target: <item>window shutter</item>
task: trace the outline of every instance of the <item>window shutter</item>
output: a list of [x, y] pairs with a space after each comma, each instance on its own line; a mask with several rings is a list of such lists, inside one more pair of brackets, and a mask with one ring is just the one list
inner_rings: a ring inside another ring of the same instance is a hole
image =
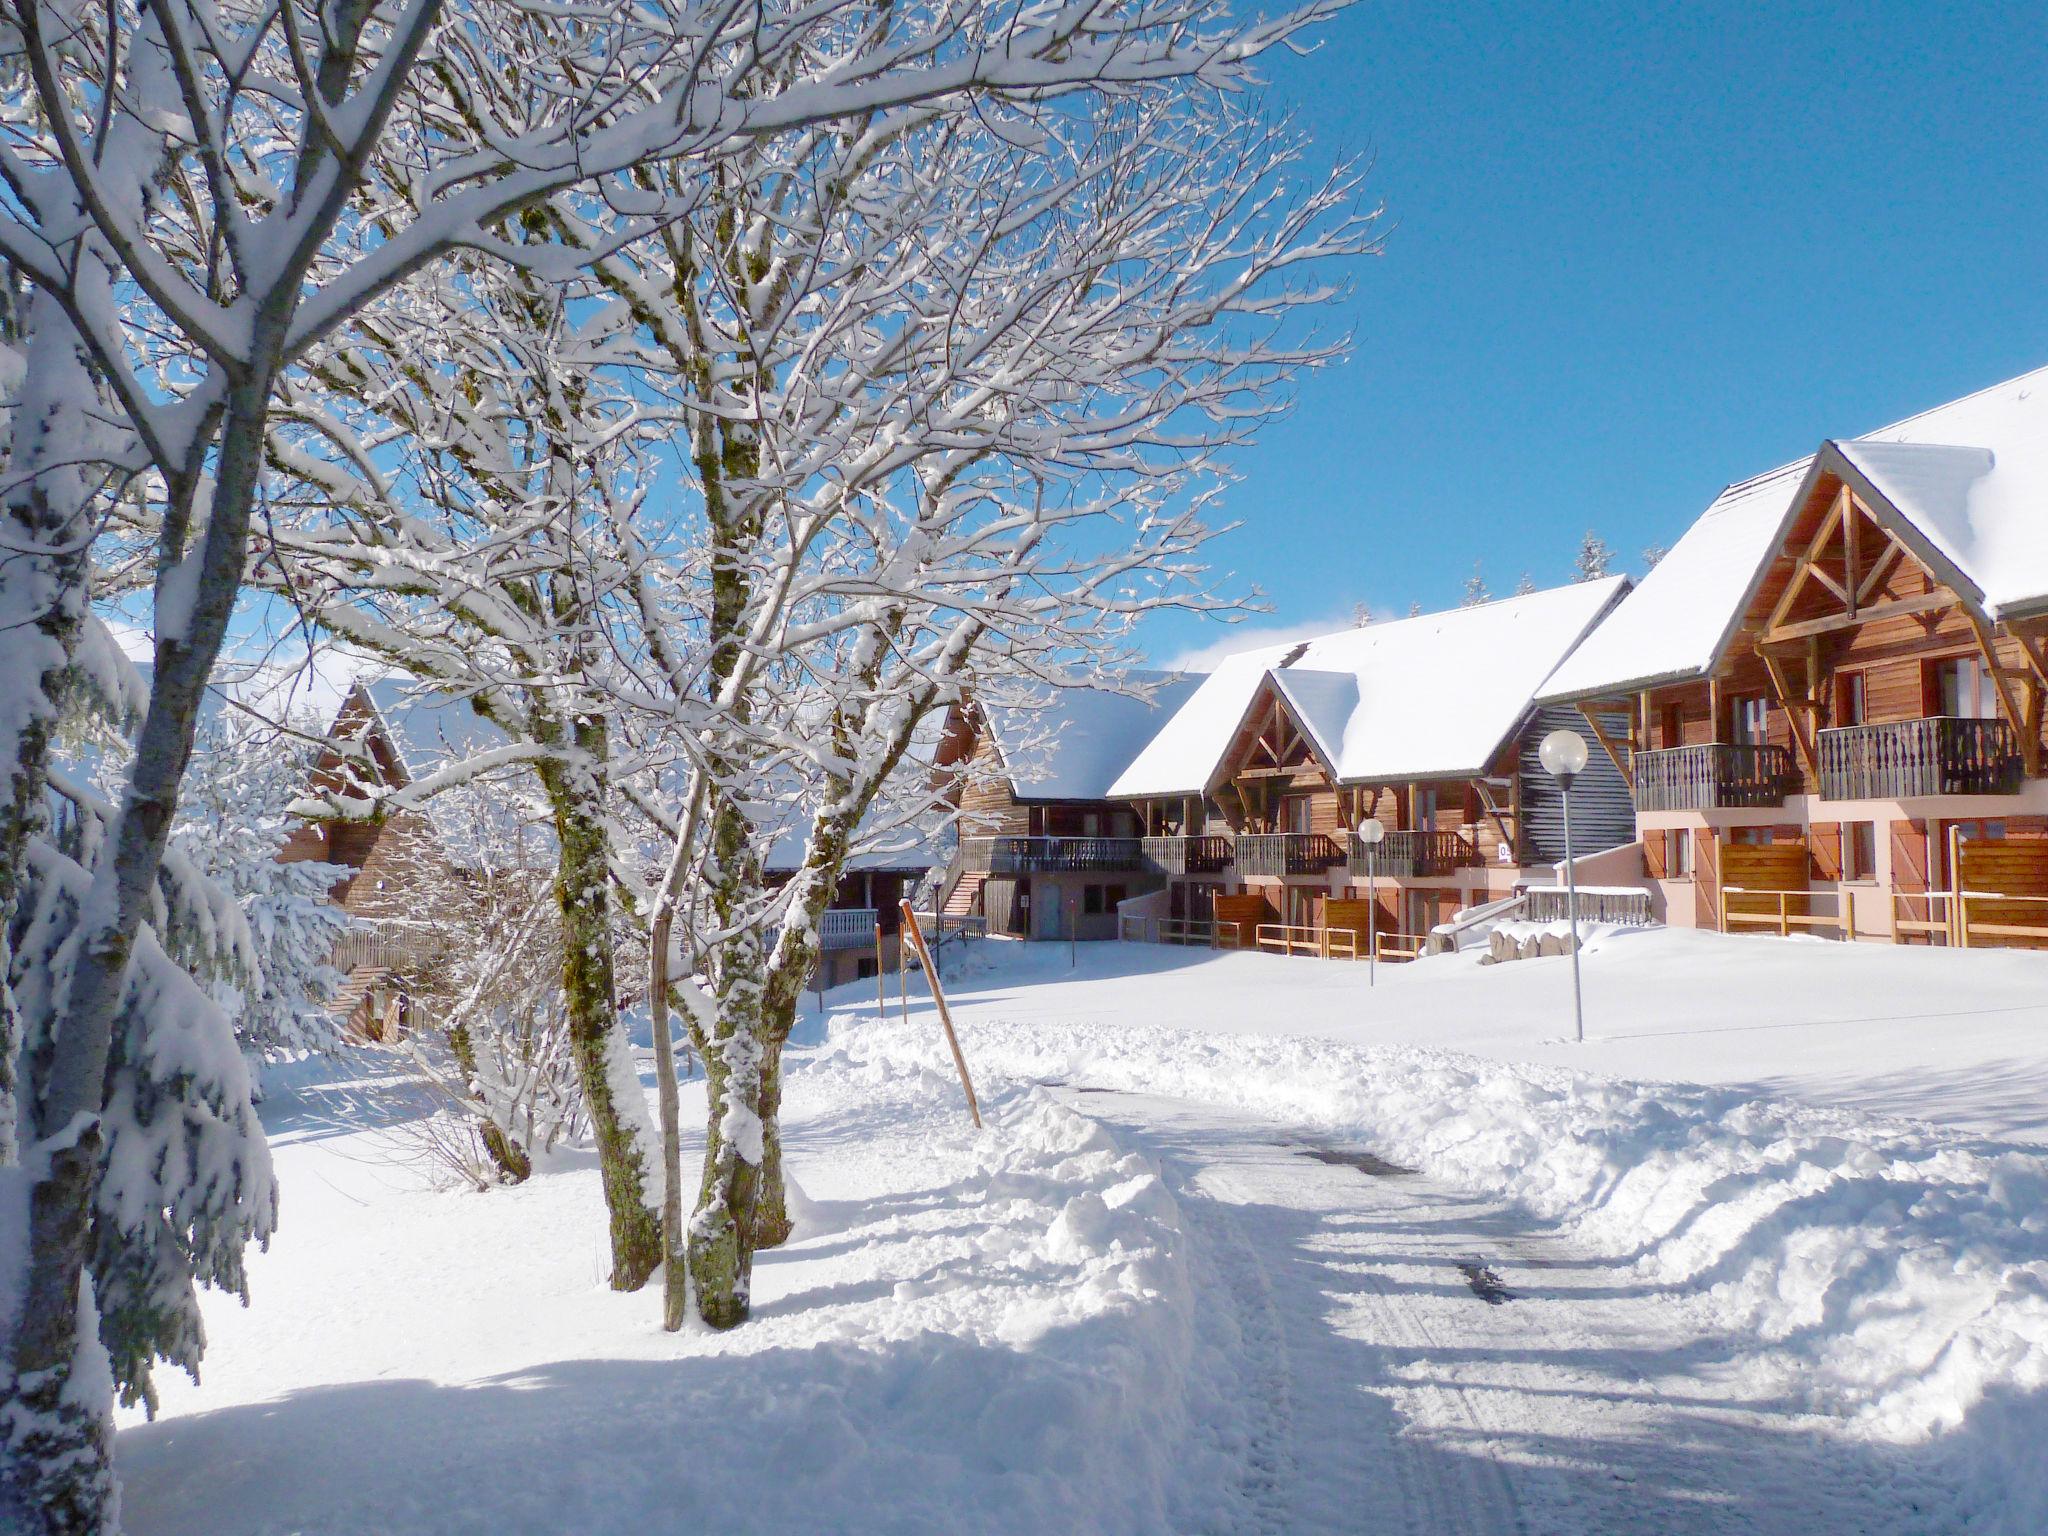
[[1644, 835], [1644, 857], [1647, 874], [1651, 879], [1667, 879], [1667, 844], [1670, 834], [1662, 830], [1653, 830]]
[[1820, 880], [1835, 881], [1842, 879], [1842, 828], [1840, 823], [1813, 823], [1810, 829], [1809, 842], [1811, 878]]

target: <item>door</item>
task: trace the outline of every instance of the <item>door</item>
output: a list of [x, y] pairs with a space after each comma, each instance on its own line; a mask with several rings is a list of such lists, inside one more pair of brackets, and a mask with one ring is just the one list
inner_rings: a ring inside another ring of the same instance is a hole
[[1312, 820], [1311, 797], [1307, 795], [1286, 795], [1281, 802], [1281, 830], [1286, 833], [1305, 834], [1310, 833]]
[[1767, 744], [1767, 699], [1762, 695], [1746, 695], [1731, 700], [1731, 727], [1733, 744], [1745, 746], [1761, 746]]
[[1999, 712], [1995, 686], [1981, 658], [1975, 654], [1944, 659], [1932, 664], [1932, 700], [1935, 714], [1947, 717], [1985, 720], [1996, 718]]

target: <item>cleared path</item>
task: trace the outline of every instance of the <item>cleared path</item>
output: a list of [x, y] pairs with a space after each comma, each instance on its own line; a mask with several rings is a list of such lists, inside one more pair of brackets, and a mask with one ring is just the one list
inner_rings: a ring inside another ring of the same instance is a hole
[[1828, 1433], [1824, 1421], [1746, 1392], [1740, 1373], [1720, 1367], [1714, 1340], [1691, 1335], [1675, 1300], [1602, 1260], [1573, 1250], [1523, 1214], [1382, 1163], [1365, 1147], [1333, 1145], [1227, 1109], [1068, 1087], [1070, 1102], [1158, 1160], [1182, 1204], [1207, 1307], [1227, 1308], [1243, 1332], [1259, 1417], [1248, 1505], [1260, 1511], [1252, 1529], [1298, 1533], [1377, 1532], [1454, 1536], [1464, 1533], [1880, 1533], [1953, 1531], [1948, 1490], [1918, 1473], [1913, 1457], [1882, 1453]]

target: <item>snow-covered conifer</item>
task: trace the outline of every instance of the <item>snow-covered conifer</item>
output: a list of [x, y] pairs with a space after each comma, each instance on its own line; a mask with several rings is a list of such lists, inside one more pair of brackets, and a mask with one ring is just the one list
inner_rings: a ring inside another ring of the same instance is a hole
[[1601, 579], [1607, 575], [1616, 552], [1590, 527], [1585, 532], [1574, 560], [1575, 580], [1583, 582]]

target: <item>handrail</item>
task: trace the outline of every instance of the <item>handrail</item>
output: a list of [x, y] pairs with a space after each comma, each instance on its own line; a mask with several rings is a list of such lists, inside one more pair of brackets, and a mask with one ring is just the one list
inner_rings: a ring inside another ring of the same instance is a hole
[[1382, 932], [1376, 935], [1374, 953], [1378, 959], [1387, 961], [1404, 960], [1410, 961], [1421, 958], [1426, 952], [1428, 939], [1427, 935]]
[[[1844, 940], [1852, 933], [1848, 918], [1848, 905], [1838, 890], [1778, 890], [1729, 886], [1722, 886], [1719, 897], [1720, 929], [1726, 934], [1734, 926], [1776, 928], [1780, 937], [1789, 937], [1794, 928], [1831, 928]], [[1833, 898], [1838, 905], [1834, 916], [1791, 912], [1791, 901], [1796, 898], [1810, 902], [1816, 897]], [[1773, 899], [1776, 911], [1756, 912], [1731, 911], [1729, 896], [1743, 896]]]
[[1310, 953], [1322, 958], [1360, 959], [1357, 931], [1346, 927], [1337, 928], [1282, 924], [1259, 924], [1256, 929], [1255, 942], [1261, 950], [1276, 946], [1282, 954]]

